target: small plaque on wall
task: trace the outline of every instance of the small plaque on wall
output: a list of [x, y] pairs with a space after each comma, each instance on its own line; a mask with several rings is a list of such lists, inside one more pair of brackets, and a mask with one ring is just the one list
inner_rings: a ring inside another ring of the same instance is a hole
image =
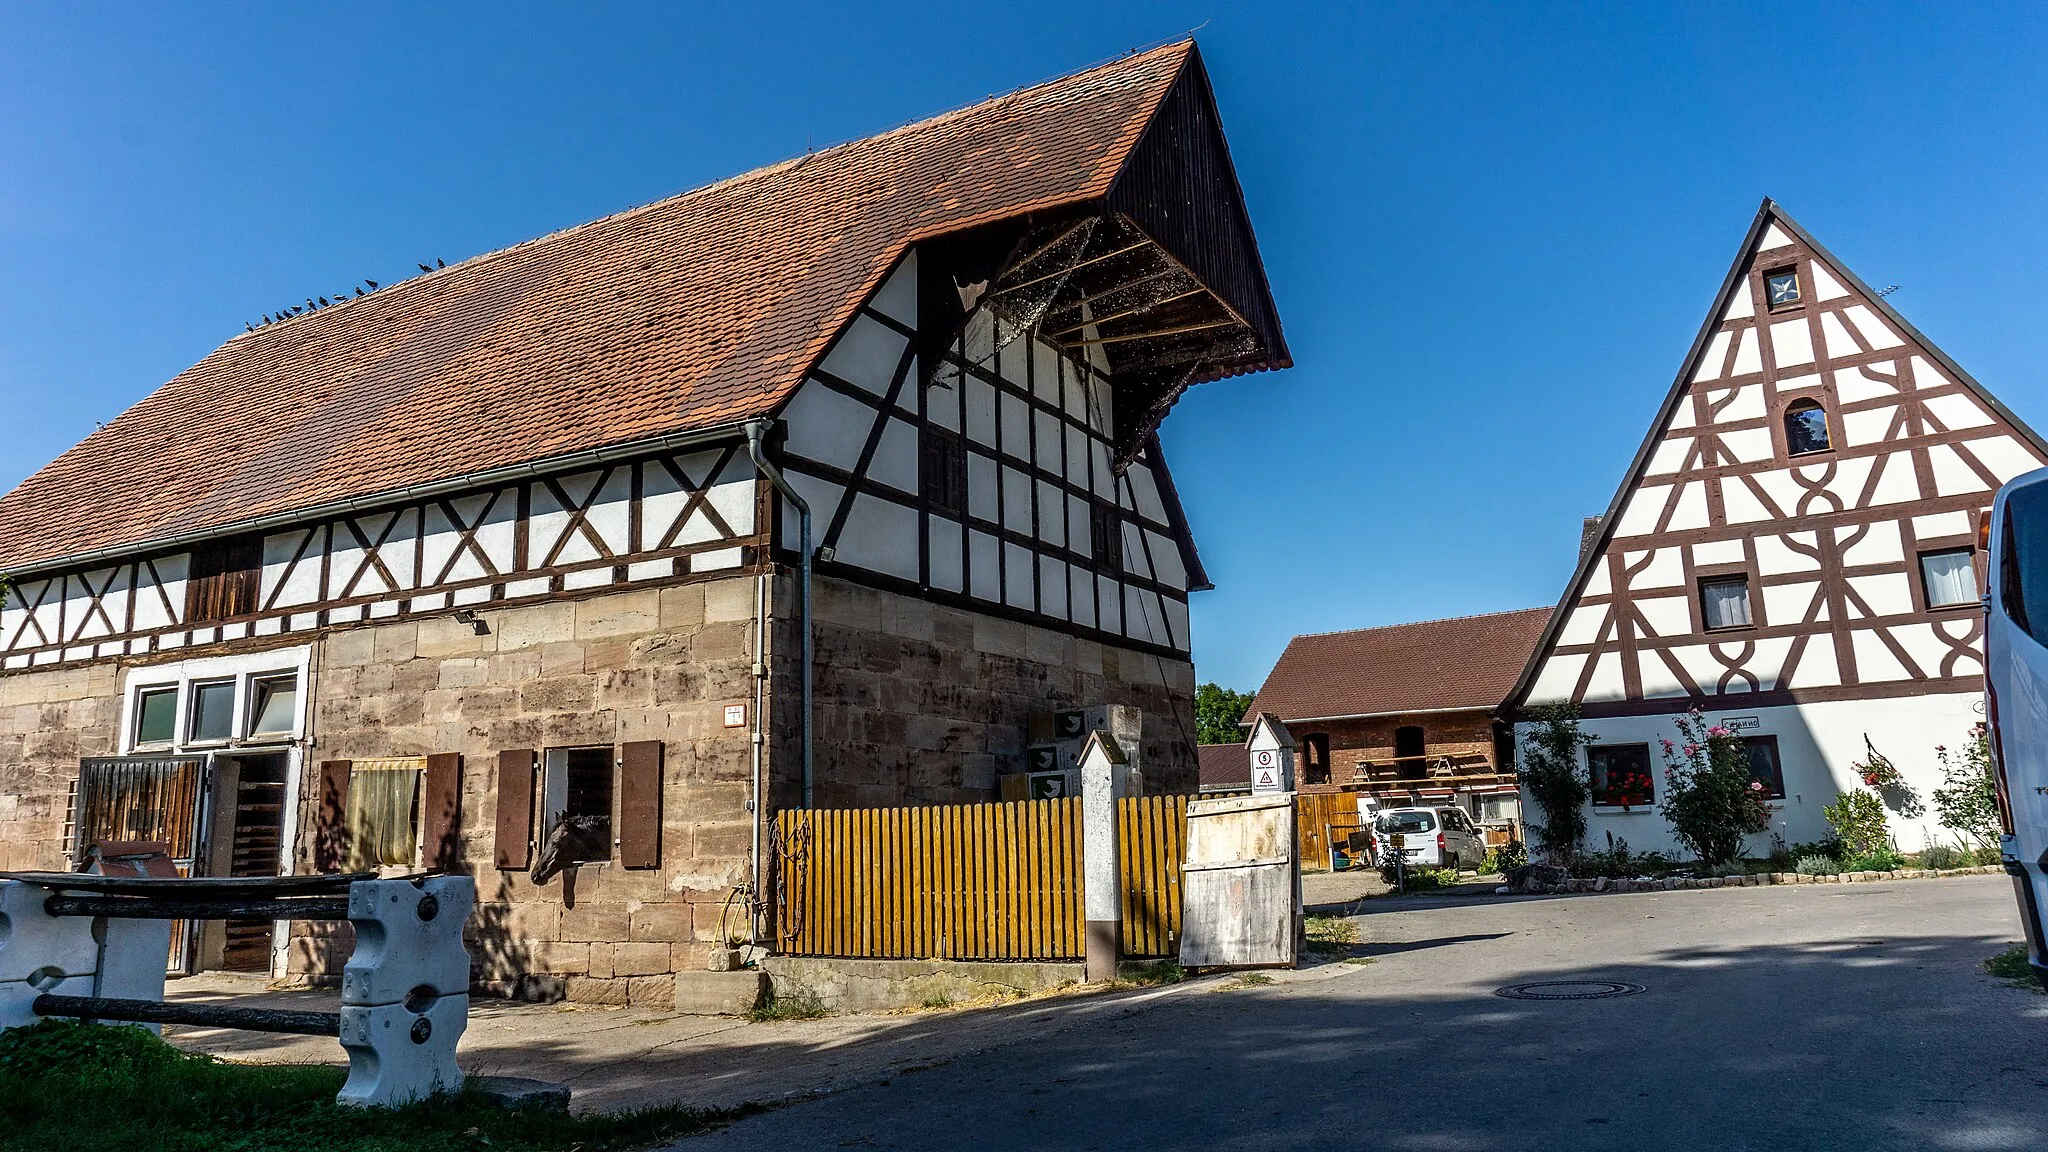
[[724, 728], [735, 728], [744, 727], [747, 722], [747, 706], [743, 704], [733, 704], [724, 706]]

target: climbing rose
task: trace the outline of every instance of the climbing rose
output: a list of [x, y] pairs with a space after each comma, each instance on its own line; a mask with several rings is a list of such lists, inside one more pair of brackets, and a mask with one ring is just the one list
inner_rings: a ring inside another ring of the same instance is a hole
[[1708, 729], [1708, 735], [1715, 738], [1730, 736], [1730, 730], [1721, 726], [1715, 726]]

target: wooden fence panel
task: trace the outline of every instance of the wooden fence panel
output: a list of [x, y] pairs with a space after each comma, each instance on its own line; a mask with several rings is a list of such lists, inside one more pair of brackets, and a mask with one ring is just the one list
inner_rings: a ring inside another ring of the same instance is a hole
[[[1080, 798], [1051, 800], [915, 808], [786, 810], [776, 816], [778, 950], [788, 954], [871, 958], [1080, 959], [1084, 950]], [[1180, 922], [1180, 868], [1185, 842], [1185, 796], [1152, 796], [1120, 800], [1120, 862], [1124, 877], [1124, 949], [1131, 956], [1170, 956], [1177, 946]]]
[[1340, 839], [1349, 831], [1359, 827], [1357, 803], [1359, 792], [1335, 792], [1331, 793], [1300, 793], [1297, 797], [1297, 830], [1301, 867], [1307, 870], [1320, 870], [1328, 867], [1329, 836], [1326, 829], [1335, 825]]

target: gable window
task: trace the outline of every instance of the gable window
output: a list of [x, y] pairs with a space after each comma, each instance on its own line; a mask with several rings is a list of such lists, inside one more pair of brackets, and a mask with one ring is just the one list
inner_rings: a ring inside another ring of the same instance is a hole
[[1746, 737], [1742, 742], [1749, 759], [1750, 774], [1752, 779], [1763, 784], [1767, 799], [1784, 799], [1786, 795], [1777, 739], [1774, 735]]
[[1701, 581], [1700, 588], [1702, 618], [1706, 631], [1751, 627], [1753, 623], [1750, 604], [1747, 576], [1709, 577]]
[[920, 468], [922, 494], [932, 510], [953, 516], [963, 515], [967, 504], [967, 463], [965, 445], [959, 436], [949, 431], [934, 427], [926, 427], [922, 434]]
[[1934, 608], [1974, 605], [1980, 600], [1970, 548], [1959, 548], [1919, 554], [1919, 561], [1927, 607]]
[[1618, 744], [1589, 747], [1587, 753], [1592, 779], [1592, 801], [1596, 806], [1643, 807], [1654, 803], [1655, 793], [1648, 744]]
[[1327, 784], [1330, 780], [1329, 740], [1327, 734], [1315, 733], [1304, 736], [1302, 740], [1302, 754], [1303, 782], [1307, 784]]
[[1788, 455], [1798, 455], [1828, 451], [1832, 448], [1826, 411], [1817, 401], [1801, 400], [1792, 404], [1785, 410], [1784, 423]]
[[1424, 779], [1428, 770], [1423, 759], [1426, 747], [1424, 730], [1421, 726], [1407, 725], [1396, 728], [1394, 735], [1394, 751], [1397, 762], [1397, 776], [1402, 779]]
[[1764, 278], [1768, 307], [1773, 311], [1800, 306], [1803, 301], [1797, 269], [1789, 267], [1766, 273]]
[[1113, 510], [1101, 505], [1094, 505], [1091, 509], [1091, 547], [1093, 559], [1100, 565], [1113, 572], [1122, 570], [1122, 542], [1121, 517]]
[[170, 745], [174, 740], [177, 715], [178, 690], [174, 685], [160, 688], [150, 688], [140, 691], [137, 698], [134, 742], [137, 747]]
[[615, 752], [610, 746], [548, 749], [545, 765], [543, 820], [541, 826], [541, 842], [546, 845], [559, 828], [564, 832], [564, 862], [606, 861], [612, 859], [612, 835]]

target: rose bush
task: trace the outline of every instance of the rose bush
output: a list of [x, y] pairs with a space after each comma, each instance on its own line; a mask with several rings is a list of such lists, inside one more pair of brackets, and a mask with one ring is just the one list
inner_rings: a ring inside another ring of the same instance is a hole
[[1751, 776], [1749, 756], [1740, 739], [1723, 726], [1709, 726], [1696, 708], [1676, 721], [1681, 740], [1661, 740], [1665, 763], [1665, 795], [1659, 809], [1681, 842], [1709, 867], [1723, 865], [1739, 857], [1747, 837], [1769, 828], [1769, 809], [1764, 785]]

